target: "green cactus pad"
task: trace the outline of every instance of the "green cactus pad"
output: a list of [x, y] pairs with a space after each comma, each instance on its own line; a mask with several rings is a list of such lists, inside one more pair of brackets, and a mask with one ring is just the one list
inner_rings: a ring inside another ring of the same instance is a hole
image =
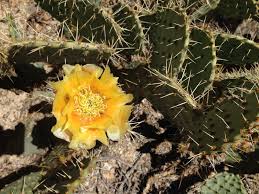
[[[249, 69], [245, 69], [233, 70], [228, 72], [227, 70], [225, 73], [224, 68], [222, 70], [218, 71], [216, 77], [215, 81], [221, 82], [222, 80], [224, 83], [224, 80], [235, 80], [246, 79], [253, 83], [254, 85], [259, 84], [259, 66], [255, 66]], [[238, 86], [238, 84], [235, 85]], [[240, 83], [239, 87], [241, 85]]]
[[77, 188], [82, 184], [84, 183], [85, 179], [91, 172], [95, 167], [96, 165], [96, 161], [97, 160], [93, 159], [92, 160], [88, 162], [83, 166], [81, 166], [80, 171], [80, 176], [73, 182], [67, 185], [67, 193], [75, 193]]
[[255, 121], [259, 110], [257, 106], [255, 106], [258, 102], [257, 95], [255, 91], [249, 93], [244, 92], [242, 97], [238, 98], [225, 99], [218, 103], [214, 105], [214, 108], [205, 112], [200, 118], [193, 119], [195, 122], [191, 130], [190, 139], [191, 139], [190, 144], [191, 149], [195, 152], [208, 151], [206, 152], [215, 151], [220, 151], [224, 148], [224, 144], [233, 143], [241, 138], [240, 131], [247, 128], [249, 126], [249, 122]]
[[191, 122], [192, 116], [192, 109], [195, 109], [197, 105], [196, 101], [182, 88], [181, 84], [174, 80], [167, 80], [156, 76], [158, 75], [150, 75], [149, 82], [144, 89], [145, 97], [151, 102], [153, 106], [161, 112], [170, 122], [182, 127], [191, 125], [192, 121]]
[[138, 54], [142, 49], [144, 45], [145, 37], [142, 25], [138, 15], [131, 7], [122, 1], [118, 2], [113, 8], [114, 18], [117, 23], [121, 26], [123, 30], [122, 35], [123, 40], [122, 45], [126, 48], [125, 53], [128, 54]]
[[213, 10], [217, 7], [220, 2], [220, 0], [208, 0], [207, 3], [202, 5], [193, 13], [192, 14], [191, 16], [192, 20], [195, 20], [205, 15], [212, 10]]
[[51, 188], [53, 192], [60, 193], [65, 193], [70, 188], [70, 184], [79, 179], [80, 172], [81, 168], [85, 169], [88, 165], [90, 159], [82, 157], [78, 158], [78, 157], [82, 152], [69, 149], [67, 144], [59, 144], [53, 147], [53, 148], [47, 155], [39, 165], [45, 172], [44, 178], [44, 182], [36, 189], [37, 193], [42, 193], [49, 192], [49, 190], [45, 188]]
[[29, 174], [25, 176], [24, 176], [8, 185], [7, 185], [2, 189], [0, 190], [0, 194], [12, 194], [12, 193], [16, 194], [20, 194], [22, 193], [27, 194], [31, 194], [35, 193], [32, 191], [39, 185], [40, 181], [41, 180], [43, 176], [42, 172], [33, 172]]
[[103, 44], [99, 44], [72, 42], [58, 42], [36, 41], [27, 41], [23, 42], [20, 42], [10, 45], [8, 49], [6, 54], [8, 57], [8, 61], [12, 64], [29, 64], [35, 62], [46, 62], [52, 64], [63, 64], [67, 63], [72, 64], [81, 63], [93, 63], [98, 61], [98, 59], [108, 59], [114, 52], [114, 50], [107, 46]]
[[259, 87], [259, 71], [258, 67], [254, 67], [256, 68], [247, 69], [243, 70], [234, 70], [230, 72], [218, 71], [215, 78], [213, 86], [213, 95], [211, 91], [210, 97], [211, 96], [209, 100], [211, 105], [217, 101], [220, 98], [225, 95], [236, 96], [242, 96], [243, 92], [250, 92], [255, 89]]
[[239, 77], [241, 78], [236, 78], [221, 80], [217, 85], [216, 91], [219, 90], [220, 90], [221, 93], [225, 94], [229, 94], [239, 96], [241, 97], [243, 95], [243, 91], [244, 92], [255, 90], [259, 83], [257, 81], [257, 84], [254, 80], [250, 80], [246, 77]]
[[201, 194], [247, 194], [247, 193], [243, 184], [239, 176], [231, 173], [225, 172], [218, 174], [212, 178], [207, 179], [205, 183], [201, 188]]
[[104, 42], [112, 46], [115, 42], [121, 41], [121, 29], [119, 25], [114, 21], [112, 14], [110, 14], [108, 10], [102, 8], [97, 1], [81, 0], [76, 1], [72, 0], [65, 0], [67, 1], [59, 0], [36, 0], [37, 3], [44, 9], [49, 12], [52, 16], [56, 18], [60, 21], [66, 23], [72, 33], [74, 37], [78, 36], [87, 42], [91, 41], [95, 41], [100, 43]]
[[56, 169], [52, 169], [47, 172], [46, 176], [44, 176], [44, 183], [37, 188], [37, 191], [40, 193], [46, 190], [46, 188], [50, 188], [57, 193], [74, 193], [77, 188], [82, 182], [87, 175], [88, 177], [89, 171], [94, 166], [89, 166], [90, 159], [84, 158], [85, 157], [80, 157], [76, 158], [71, 156], [71, 158], [68, 162], [63, 165], [58, 166]]
[[231, 19], [240, 20], [248, 18], [256, 14], [256, 2], [253, 0], [221, 0], [216, 9], [215, 8], [215, 12], [217, 15], [226, 19]]
[[256, 62], [259, 62], [259, 44], [245, 38], [239, 36], [228, 34], [218, 34], [215, 42], [218, 50], [217, 51], [217, 57], [219, 58], [218, 62], [222, 64], [231, 65], [237, 65], [242, 66], [246, 64], [252, 64]]
[[153, 23], [150, 30], [150, 39], [153, 44], [153, 48], [152, 65], [153, 68], [158, 70], [164, 74], [166, 74], [171, 77], [176, 76], [180, 69], [184, 61], [186, 54], [187, 49], [189, 42], [189, 35], [188, 31], [189, 27], [189, 23], [187, 17], [185, 13], [181, 11], [177, 11], [170, 9], [166, 8], [159, 11], [153, 15]]
[[[75, 151], [70, 149], [69, 149], [67, 144], [58, 144], [51, 150], [41, 163], [40, 166], [42, 168], [50, 171], [57, 168], [61, 167], [69, 161], [72, 160], [73, 156], [74, 154], [75, 156]], [[49, 165], [50, 164], [52, 165]]]
[[191, 40], [189, 45], [189, 49], [190, 54], [188, 59], [186, 59], [182, 69], [182, 76], [183, 84], [187, 89], [190, 93], [196, 97], [199, 96], [203, 96], [204, 93], [212, 89], [212, 84], [215, 77], [216, 67], [216, 50], [214, 42], [213, 36], [205, 31], [197, 28], [193, 28], [190, 37]]
[[144, 97], [148, 99], [156, 109], [157, 109], [170, 121], [182, 127], [187, 125], [189, 126], [193, 123], [190, 121], [192, 118], [192, 113], [193, 109], [197, 109], [199, 105], [194, 99], [182, 86], [176, 79], [171, 79], [162, 74], [156, 70], [147, 68], [141, 66], [133, 70], [128, 70], [120, 71], [117, 75], [123, 77], [122, 82], [126, 90], [134, 94], [134, 98], [139, 100]]

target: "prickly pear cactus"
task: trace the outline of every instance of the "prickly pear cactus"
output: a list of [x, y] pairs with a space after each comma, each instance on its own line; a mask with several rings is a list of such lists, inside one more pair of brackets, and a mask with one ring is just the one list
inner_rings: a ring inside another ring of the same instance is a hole
[[64, 22], [70, 32], [73, 39], [77, 41], [80, 36], [85, 42], [94, 41], [101, 43], [105, 42], [110, 45], [112, 45], [118, 42], [122, 41], [121, 32], [122, 30], [120, 25], [115, 22], [112, 14], [110, 14], [110, 10], [105, 9], [99, 5], [98, 1], [81, 0], [77, 1], [71, 0], [53, 0], [49, 1], [41, 0], [36, 0], [37, 3], [44, 9], [48, 11], [51, 15], [59, 20], [59, 21]]
[[9, 63], [18, 65], [27, 64], [35, 62], [47, 62], [53, 64], [61, 65], [65, 63], [73, 63], [71, 64], [90, 62], [95, 63], [98, 59], [100, 60], [104, 57], [108, 58], [116, 51], [109, 47], [104, 44], [99, 44], [67, 41], [62, 42], [56, 41], [57, 42], [51, 41], [52, 42], [42, 41], [28, 41], [24, 42], [17, 42], [8, 46], [7, 50], [7, 55], [13, 57], [9, 57]]
[[224, 145], [225, 147], [229, 143], [237, 141], [241, 139], [241, 135], [240, 131], [244, 131], [248, 129], [249, 123], [256, 120], [258, 112], [258, 108], [254, 108], [254, 105], [259, 103], [255, 92], [249, 93], [244, 92], [243, 96], [240, 96], [240, 98], [235, 98], [225, 99], [221, 101], [223, 102], [216, 103], [212, 109], [204, 112], [204, 116], [202, 116], [198, 122], [199, 119], [195, 119], [195, 124], [191, 131], [190, 137], [192, 141], [191, 144], [192, 150], [198, 150], [196, 151], [207, 150], [224, 150]]
[[113, 8], [114, 18], [117, 22], [122, 28], [123, 29], [122, 33], [123, 43], [122, 41], [122, 46], [126, 48], [124, 52], [126, 52], [126, 54], [135, 54], [140, 53], [144, 46], [145, 39], [144, 30], [142, 26], [142, 24], [136, 11], [124, 2], [120, 0]]
[[213, 35], [209, 32], [197, 28], [193, 28], [190, 35], [189, 54], [187, 59], [186, 59], [182, 68], [182, 73], [180, 79], [183, 80], [182, 83], [186, 88], [187, 91], [192, 95], [196, 97], [201, 96], [208, 91], [212, 89], [212, 85], [215, 77], [216, 71], [216, 64], [217, 60], [216, 53], [215, 41]]
[[[149, 99], [155, 107], [165, 115], [167, 119], [182, 129], [186, 129], [187, 138], [192, 151], [199, 152], [223, 151], [226, 146], [236, 147], [236, 142], [245, 140], [243, 136], [250, 123], [256, 120], [258, 111], [256, 104], [258, 104], [257, 95], [258, 79], [256, 79], [258, 70], [258, 44], [245, 38], [227, 33], [221, 33], [208, 24], [202, 24], [194, 25], [197, 19], [210, 12], [218, 6], [223, 5], [218, 1], [210, 1], [205, 4], [201, 1], [188, 1], [187, 3], [191, 8], [193, 4], [195, 11], [190, 11], [189, 8], [181, 7], [181, 3], [169, 2], [160, 3], [152, 9], [150, 13], [140, 18], [146, 29], [148, 27], [146, 35], [152, 46], [152, 53], [150, 65], [144, 68], [138, 68], [132, 71], [122, 72], [122, 79], [125, 79], [125, 85], [137, 96], [141, 95]], [[243, 78], [247, 78], [247, 84], [242, 83]], [[246, 69], [247, 65], [252, 65], [254, 68]], [[239, 70], [240, 66], [245, 69]], [[186, 13], [192, 13], [188, 16]]]
[[215, 175], [215, 177], [207, 179], [205, 183], [201, 188], [201, 194], [221, 194], [225, 193], [234, 194], [247, 194], [247, 191], [246, 191], [242, 182], [239, 176], [231, 173], [225, 172]]
[[217, 14], [217, 15], [222, 17], [226, 19], [233, 19], [240, 20], [248, 18], [256, 14], [256, 4], [258, 4], [259, 3], [255, 0], [221, 0], [215, 11]]
[[216, 38], [217, 54], [218, 59], [219, 57], [219, 63], [227, 65], [239, 65], [241, 66], [247, 64], [252, 64], [257, 62], [258, 64], [259, 60], [259, 54], [258, 56], [259, 50], [259, 44], [252, 41], [242, 37], [234, 35], [228, 34], [218, 34]]
[[177, 75], [177, 74], [181, 68], [185, 58], [188, 44], [189, 44], [189, 32], [188, 34], [189, 26], [189, 22], [186, 13], [182, 10], [175, 10], [170, 8], [166, 8], [158, 11], [153, 15], [149, 17], [153, 17], [153, 23], [150, 30], [150, 39], [153, 44], [153, 49], [152, 62], [151, 60], [152, 67], [169, 76]]
[[209, 12], [213, 10], [217, 7], [220, 2], [220, 0], [208, 0], [205, 4], [199, 3], [198, 2], [200, 1], [193, 1], [195, 2], [189, 1], [190, 6], [192, 6], [196, 4], [201, 4], [199, 8], [192, 13], [191, 18], [194, 20], [198, 19], [203, 16], [207, 14]]

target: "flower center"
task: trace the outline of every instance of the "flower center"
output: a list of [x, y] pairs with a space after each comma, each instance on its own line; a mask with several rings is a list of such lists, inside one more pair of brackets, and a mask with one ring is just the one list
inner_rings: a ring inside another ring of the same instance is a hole
[[97, 93], [93, 93], [91, 89], [89, 88], [84, 88], [80, 90], [79, 91], [74, 97], [75, 107], [75, 111], [79, 113], [81, 115], [89, 118], [90, 120], [98, 116], [105, 111], [106, 107], [105, 101], [105, 97], [104, 97]]

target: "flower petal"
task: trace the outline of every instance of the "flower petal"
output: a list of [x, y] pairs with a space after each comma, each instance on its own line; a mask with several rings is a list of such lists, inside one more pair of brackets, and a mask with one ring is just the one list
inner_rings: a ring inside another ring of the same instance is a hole
[[88, 72], [89, 73], [95, 76], [95, 78], [99, 78], [102, 74], [103, 73], [103, 69], [100, 67], [93, 64], [88, 64], [83, 66], [83, 70]]
[[63, 72], [64, 70], [65, 75], [67, 75], [72, 74], [70, 73], [74, 70], [75, 66], [73, 65], [66, 64], [62, 66]]
[[129, 131], [130, 125], [128, 124], [128, 120], [130, 116], [132, 108], [133, 107], [129, 105], [125, 105], [127, 106], [122, 107], [118, 114], [115, 118], [114, 116], [114, 124], [107, 128], [107, 134], [110, 139], [114, 141], [118, 141], [121, 138], [122, 134], [123, 136], [128, 129]]
[[93, 148], [96, 144], [96, 140], [97, 140], [106, 145], [108, 145], [108, 142], [107, 137], [104, 130], [102, 129], [87, 129], [83, 132], [82, 132], [76, 136], [73, 136], [71, 141], [69, 147], [73, 149], [77, 149], [82, 148], [89, 149]]
[[106, 66], [104, 71], [100, 79], [101, 82], [106, 83], [107, 88], [108, 87], [113, 85], [116, 86], [118, 82], [118, 78], [113, 76], [113, 73], [112, 75], [109, 67], [110, 66]]
[[108, 146], [107, 132], [108, 137], [113, 140], [118, 140], [130, 127], [128, 121], [132, 107], [133, 106], [127, 104], [131, 102], [134, 97], [130, 94], [125, 94], [123, 90], [118, 85], [118, 78], [113, 76], [108, 66], [107, 65], [104, 71], [99, 67], [92, 64], [89, 64], [84, 66], [77, 65], [73, 66], [69, 65], [64, 65], [63, 67], [65, 74], [64, 79], [55, 83], [51, 83], [52, 87], [56, 89], [56, 94], [53, 106], [53, 113], [57, 120], [56, 125], [52, 128], [52, 132], [58, 137], [70, 142], [69, 147], [75, 149], [85, 148], [90, 149], [94, 147], [97, 140]]
[[72, 138], [68, 135], [69, 134], [65, 132], [67, 131], [65, 131], [61, 128], [57, 128], [57, 129], [52, 131], [55, 136], [59, 138], [69, 142], [71, 139]]
[[67, 102], [68, 104], [69, 98], [69, 94], [64, 90], [59, 90], [56, 94], [55, 99], [53, 105], [52, 111], [55, 116], [58, 117], [60, 116], [63, 111], [66, 106]]

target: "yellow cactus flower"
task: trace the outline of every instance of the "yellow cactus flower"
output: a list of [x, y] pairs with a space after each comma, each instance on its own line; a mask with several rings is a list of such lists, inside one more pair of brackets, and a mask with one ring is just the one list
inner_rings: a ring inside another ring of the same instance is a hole
[[118, 85], [118, 78], [112, 75], [108, 66], [104, 69], [92, 64], [90, 64], [83, 66], [77, 65], [73, 66], [69, 65], [64, 65], [63, 67], [65, 75], [63, 80], [51, 84], [56, 91], [56, 94], [53, 105], [53, 113], [57, 121], [56, 125], [52, 129], [54, 135], [71, 143], [68, 146], [73, 149], [77, 149], [81, 148], [90, 149], [94, 147], [97, 140], [108, 146], [108, 142], [107, 135], [112, 141], [116, 141], [130, 128], [128, 121], [131, 112], [132, 106], [127, 104], [132, 101], [133, 97], [131, 94], [125, 94], [123, 90]]

